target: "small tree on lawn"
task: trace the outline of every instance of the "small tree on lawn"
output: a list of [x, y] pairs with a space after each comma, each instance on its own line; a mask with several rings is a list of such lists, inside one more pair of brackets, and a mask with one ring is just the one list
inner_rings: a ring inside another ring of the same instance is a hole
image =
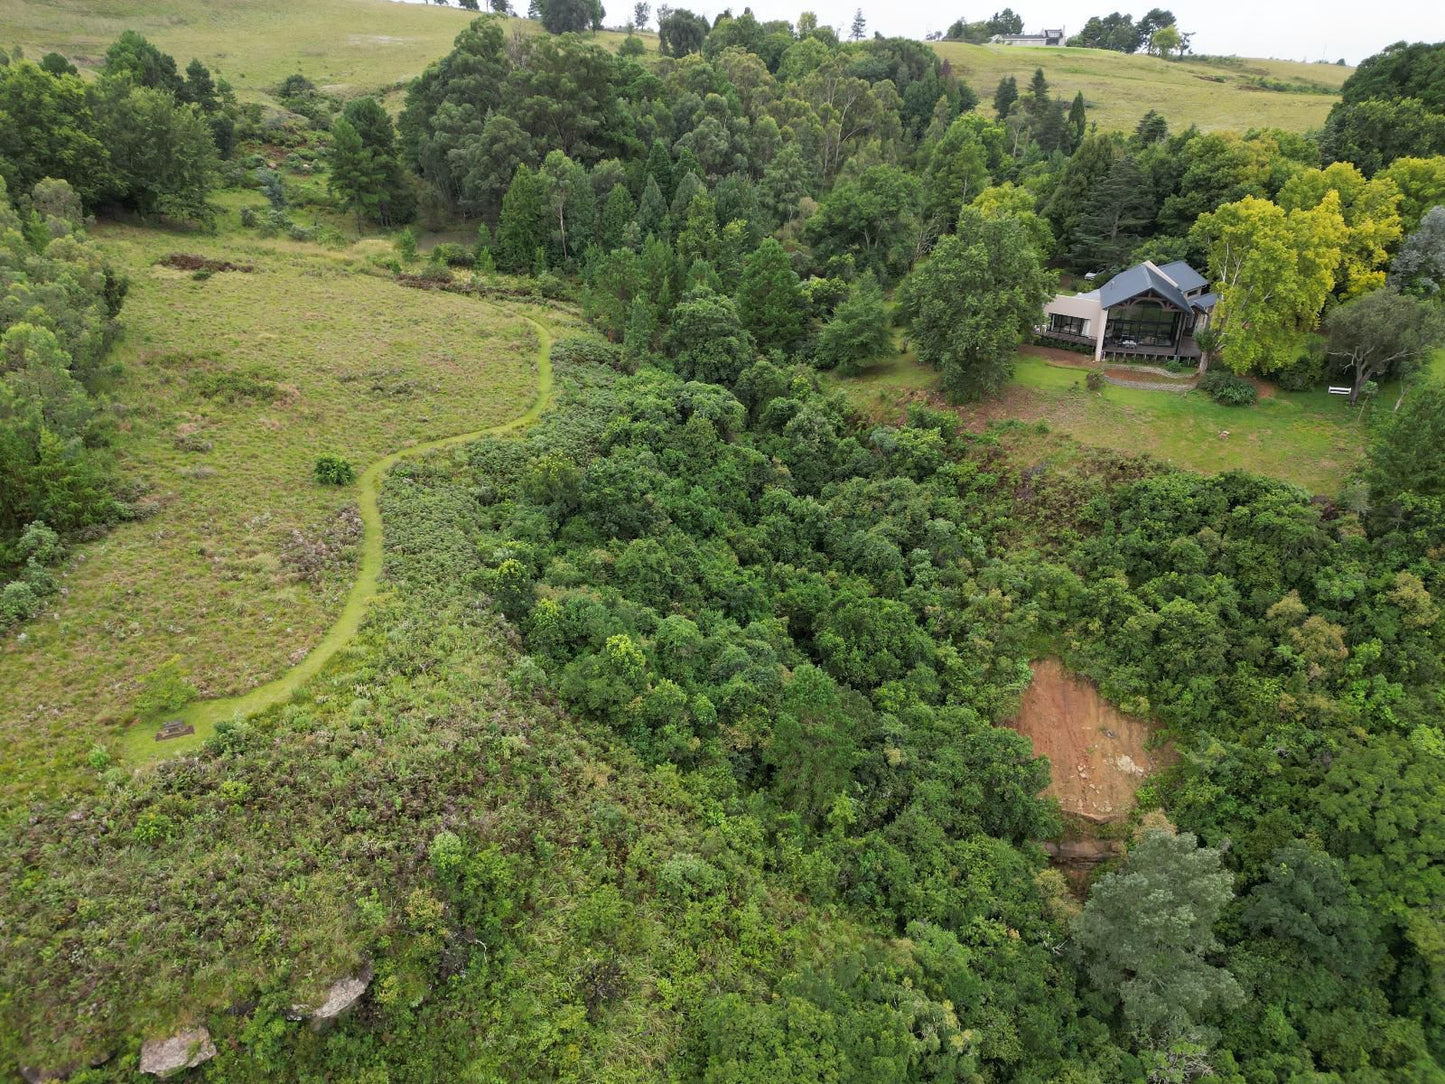
[[1330, 358], [1351, 377], [1351, 404], [1356, 402], [1367, 383], [1398, 375], [1403, 382], [1425, 356], [1445, 339], [1445, 324], [1436, 306], [1402, 295], [1393, 288], [1387, 287], [1347, 302], [1332, 310], [1325, 320]]
[[907, 277], [901, 294], [920, 360], [940, 370], [944, 389], [952, 400], [975, 399], [999, 392], [1012, 375], [1016, 350], [1024, 332], [1038, 319], [1050, 287], [1026, 226], [1011, 216], [987, 217], [975, 207], [965, 207], [959, 215], [957, 235], [943, 237], [930, 258]]

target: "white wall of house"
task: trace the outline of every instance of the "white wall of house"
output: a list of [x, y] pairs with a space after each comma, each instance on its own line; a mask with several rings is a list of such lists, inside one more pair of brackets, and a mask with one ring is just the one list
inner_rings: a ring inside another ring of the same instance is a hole
[[1045, 305], [1045, 314], [1079, 318], [1085, 321], [1083, 334], [1093, 336], [1095, 340], [1095, 360], [1101, 360], [1107, 319], [1107, 310], [1103, 309], [1097, 296], [1091, 297], [1084, 295], [1064, 295], [1060, 294]]

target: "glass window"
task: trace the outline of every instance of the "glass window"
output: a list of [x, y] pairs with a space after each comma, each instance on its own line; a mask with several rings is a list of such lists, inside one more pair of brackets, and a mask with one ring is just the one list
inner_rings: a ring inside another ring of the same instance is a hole
[[1173, 344], [1177, 324], [1182, 314], [1157, 304], [1138, 303], [1110, 309], [1106, 335], [1109, 340], [1117, 342], [1129, 340], [1140, 345], [1168, 346]]

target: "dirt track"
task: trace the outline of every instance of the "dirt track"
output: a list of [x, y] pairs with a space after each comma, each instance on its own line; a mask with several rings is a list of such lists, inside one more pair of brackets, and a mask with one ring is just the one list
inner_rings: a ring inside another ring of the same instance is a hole
[[1100, 696], [1092, 684], [1068, 671], [1056, 658], [1033, 663], [1034, 677], [1023, 699], [1018, 717], [1007, 725], [1030, 738], [1036, 752], [1050, 759], [1052, 781], [1046, 792], [1058, 798], [1063, 811], [1099, 821], [1118, 820], [1129, 813], [1138, 787], [1150, 773], [1173, 762], [1174, 754], [1167, 746], [1147, 750], [1151, 729], [1148, 721], [1122, 714]]

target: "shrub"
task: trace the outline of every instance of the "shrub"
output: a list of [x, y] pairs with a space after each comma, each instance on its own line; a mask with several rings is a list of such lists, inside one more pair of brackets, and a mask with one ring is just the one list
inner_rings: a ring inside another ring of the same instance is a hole
[[1238, 406], [1251, 405], [1257, 401], [1258, 391], [1253, 383], [1226, 370], [1214, 369], [1208, 371], [1198, 384], [1198, 388], [1210, 396], [1214, 401], [1223, 405]]
[[430, 254], [431, 260], [436, 263], [454, 267], [472, 267], [476, 259], [474, 251], [456, 243], [450, 242], [444, 242], [435, 245]]
[[39, 599], [32, 587], [27, 583], [17, 580], [6, 584], [0, 592], [0, 628], [21, 622], [32, 616], [39, 609]]
[[553, 361], [590, 365], [600, 365], [624, 372], [632, 371], [625, 361], [622, 350], [614, 344], [596, 338], [579, 336], [569, 336], [559, 339], [553, 346], [552, 355]]
[[458, 873], [466, 858], [466, 849], [461, 839], [454, 833], [448, 830], [443, 830], [434, 835], [429, 848], [429, 858], [438, 877], [443, 880], [450, 880]]
[[179, 656], [175, 655], [142, 679], [140, 693], [135, 704], [137, 712], [144, 717], [178, 710], [195, 697], [197, 690], [186, 678], [181, 669]]
[[1098, 392], [1103, 389], [1105, 382], [1103, 373], [1098, 370], [1091, 370], [1086, 374], [1085, 383], [1088, 390], [1094, 392]]
[[346, 459], [330, 454], [324, 454], [317, 459], [314, 469], [315, 478], [320, 484], [340, 486], [351, 483], [355, 476], [354, 468]]
[[57, 532], [53, 530], [42, 521], [36, 520], [27, 525], [16, 544], [19, 558], [41, 565], [53, 565], [59, 562], [65, 555], [64, 547]]
[[410, 262], [416, 258], [417, 250], [417, 240], [413, 231], [408, 228], [401, 231], [394, 240], [394, 246], [404, 262]]
[[1290, 391], [1302, 391], [1314, 389], [1325, 383], [1328, 358], [1323, 337], [1311, 334], [1302, 339], [1295, 359], [1276, 373], [1273, 378], [1282, 389]]

